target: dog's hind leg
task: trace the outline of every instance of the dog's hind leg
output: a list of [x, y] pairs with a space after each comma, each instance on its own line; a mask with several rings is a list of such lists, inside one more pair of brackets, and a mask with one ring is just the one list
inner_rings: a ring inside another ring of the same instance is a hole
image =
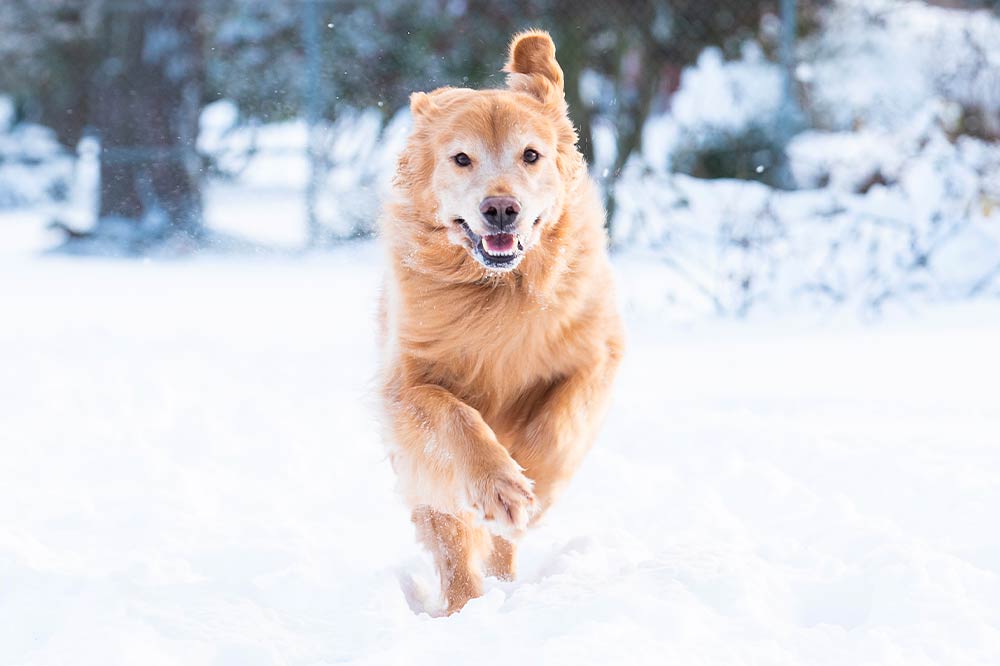
[[431, 553], [440, 577], [447, 614], [451, 614], [461, 609], [470, 599], [481, 596], [483, 589], [482, 561], [490, 546], [489, 535], [484, 529], [471, 523], [471, 516], [460, 517], [440, 512], [424, 505], [416, 508], [412, 515], [418, 538]]
[[496, 535], [491, 535], [492, 543], [492, 549], [486, 562], [485, 569], [485, 574], [506, 581], [513, 581], [516, 576], [516, 544]]

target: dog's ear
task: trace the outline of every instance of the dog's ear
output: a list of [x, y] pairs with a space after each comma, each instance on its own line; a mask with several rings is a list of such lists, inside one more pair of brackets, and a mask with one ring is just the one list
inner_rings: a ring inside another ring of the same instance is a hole
[[426, 118], [434, 111], [435, 106], [429, 94], [422, 92], [415, 92], [410, 95], [410, 107], [411, 115], [415, 118]]
[[410, 106], [411, 116], [416, 120], [422, 120], [436, 117], [442, 111], [448, 109], [456, 100], [472, 91], [468, 89], [445, 86], [429, 92], [413, 92], [410, 97]]
[[555, 46], [548, 32], [537, 30], [530, 30], [516, 34], [511, 42], [508, 62], [504, 68], [508, 75], [507, 79], [509, 88], [526, 92], [545, 102], [564, 99], [564, 75], [555, 57]]

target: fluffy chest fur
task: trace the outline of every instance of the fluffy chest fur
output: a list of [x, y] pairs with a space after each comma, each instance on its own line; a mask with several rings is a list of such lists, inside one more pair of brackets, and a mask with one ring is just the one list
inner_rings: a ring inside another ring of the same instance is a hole
[[[407, 380], [442, 386], [493, 420], [495, 415], [509, 413], [513, 406], [590, 361], [602, 341], [595, 333], [605, 324], [607, 286], [601, 287], [588, 243], [584, 243], [574, 256], [575, 260], [564, 264], [559, 276], [550, 276], [549, 284], [521, 273], [498, 279], [455, 285], [398, 265], [392, 276], [393, 303], [388, 304], [387, 346], [398, 355], [397, 365], [405, 370]], [[524, 269], [540, 268], [528, 264]], [[549, 260], [550, 271], [555, 264]]]

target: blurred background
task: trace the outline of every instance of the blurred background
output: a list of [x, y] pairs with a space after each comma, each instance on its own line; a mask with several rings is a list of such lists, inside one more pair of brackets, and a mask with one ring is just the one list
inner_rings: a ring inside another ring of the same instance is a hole
[[761, 304], [786, 308], [842, 305], [875, 312], [887, 301], [958, 299], [1000, 292], [1000, 2], [970, 0], [931, 2], [824, 0], [611, 2], [434, 0], [416, 2], [321, 0], [5, 0], [0, 9], [0, 246], [89, 254], [174, 256], [206, 251], [299, 252], [372, 237], [379, 201], [408, 128], [407, 94], [440, 86], [501, 86], [505, 48], [513, 31], [540, 26], [554, 35], [580, 144], [604, 193], [613, 248], [625, 269], [643, 274], [638, 300], [691, 313], [744, 314]]
[[[868, 0], [539, 0], [0, 0], [0, 664], [127, 666], [614, 664], [1000, 664], [1000, 530], [1000, 411], [997, 407], [1000, 325], [1000, 2]], [[611, 254], [628, 344], [606, 425], [563, 498], [520, 545], [517, 582], [486, 579], [486, 594], [449, 619], [434, 619], [438, 579], [399, 498], [381, 434], [374, 380], [381, 358], [374, 319], [385, 267], [375, 228], [379, 206], [407, 133], [409, 92], [444, 86], [500, 86], [508, 39], [527, 26], [549, 29], [556, 42], [572, 116], [607, 209]]]

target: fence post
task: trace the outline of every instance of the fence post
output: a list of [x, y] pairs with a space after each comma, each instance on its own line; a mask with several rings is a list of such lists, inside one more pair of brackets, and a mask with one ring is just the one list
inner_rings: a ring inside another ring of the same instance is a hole
[[323, 239], [324, 235], [317, 211], [317, 201], [325, 171], [320, 146], [321, 119], [322, 115], [321, 82], [321, 31], [319, 5], [320, 0], [307, 0], [301, 4], [301, 33], [305, 57], [305, 80], [302, 86], [307, 127], [307, 156], [309, 164], [309, 173], [305, 193], [305, 202], [309, 247], [316, 247]]
[[[783, 76], [783, 91], [779, 122], [781, 123], [780, 134], [783, 146], [786, 146], [799, 127], [802, 119], [797, 96], [795, 72], [796, 66], [794, 49], [797, 35], [797, 0], [780, 0], [781, 25], [779, 53]], [[782, 187], [791, 188], [794, 184], [786, 155], [782, 161], [779, 183]]]

